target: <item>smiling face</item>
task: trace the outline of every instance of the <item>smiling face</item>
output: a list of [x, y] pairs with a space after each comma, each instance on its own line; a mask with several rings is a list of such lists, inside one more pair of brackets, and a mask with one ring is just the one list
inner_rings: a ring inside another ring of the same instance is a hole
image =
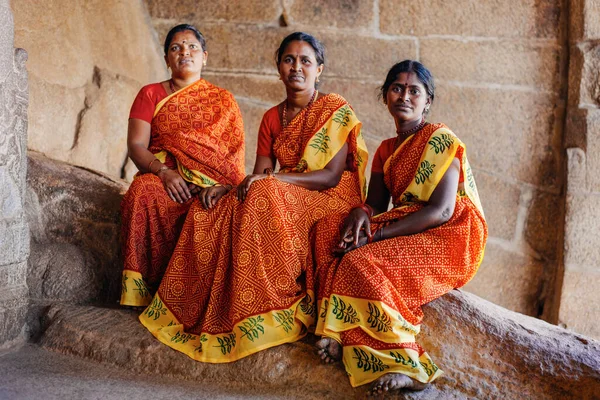
[[302, 41], [293, 41], [288, 44], [283, 53], [278, 67], [281, 79], [288, 88], [295, 90], [299, 90], [314, 89], [316, 80], [323, 70], [324, 66], [318, 64], [314, 50], [309, 43]]
[[202, 49], [202, 46], [192, 31], [186, 30], [187, 31], [178, 32], [174, 35], [168, 48], [168, 52], [165, 58], [167, 66], [171, 68], [173, 78], [179, 78], [184, 79], [197, 74], [200, 79], [203, 64], [207, 58], [208, 53]]
[[431, 101], [423, 84], [417, 77], [415, 73], [411, 72], [402, 72], [397, 75], [396, 79], [389, 87], [385, 97], [387, 106], [390, 113], [396, 120], [403, 122], [415, 121], [423, 119], [424, 110], [429, 108]]

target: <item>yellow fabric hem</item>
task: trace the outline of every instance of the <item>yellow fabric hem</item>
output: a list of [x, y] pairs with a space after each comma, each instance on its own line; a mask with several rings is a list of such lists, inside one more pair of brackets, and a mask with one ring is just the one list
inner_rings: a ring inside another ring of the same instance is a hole
[[[213, 186], [219, 182], [197, 170], [191, 170], [187, 168], [176, 159], [179, 174], [183, 177], [183, 179], [196, 185], [204, 188]], [[162, 163], [166, 162], [167, 151], [163, 150], [153, 155]]]
[[321, 299], [319, 303], [320, 313], [316, 331], [317, 334], [334, 337], [338, 337], [341, 332], [347, 331], [355, 328], [359, 328], [376, 340], [386, 343], [410, 343], [415, 342], [415, 337], [420, 331], [420, 326], [413, 325], [404, 319], [400, 313], [381, 301], [371, 300], [334, 294], [328, 298]]
[[122, 286], [120, 304], [128, 306], [147, 306], [150, 302], [152, 298], [148, 288], [141, 274], [138, 272], [130, 270], [123, 270], [122, 277]]
[[346, 346], [343, 350], [343, 360], [351, 385], [355, 387], [370, 383], [382, 376], [391, 373], [400, 373], [422, 383], [429, 383], [433, 381], [443, 374], [443, 371], [439, 369], [431, 359], [427, 353], [418, 356], [418, 352], [412, 349], [406, 349], [402, 348], [387, 350], [376, 350], [367, 346], [359, 345], [361, 346]]
[[248, 317], [234, 325], [232, 331], [215, 334], [204, 333], [196, 334], [186, 333], [183, 326], [163, 303], [157, 293], [151, 304], [139, 317], [140, 322], [162, 343], [180, 352], [197, 361], [215, 363], [228, 363], [248, 356], [259, 351], [282, 344], [296, 341], [306, 335], [306, 326], [300, 321], [307, 317], [302, 315], [301, 304], [304, 299], [299, 300], [289, 309], [275, 310]]

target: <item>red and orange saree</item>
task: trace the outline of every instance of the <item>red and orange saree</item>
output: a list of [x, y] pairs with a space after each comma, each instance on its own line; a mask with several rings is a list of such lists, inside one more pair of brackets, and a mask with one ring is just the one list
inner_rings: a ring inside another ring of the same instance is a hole
[[384, 181], [391, 194], [394, 208], [372, 218], [373, 231], [421, 209], [427, 201], [455, 157], [461, 161], [460, 178], [454, 213], [449, 221], [442, 225], [418, 234], [397, 237], [365, 245], [344, 255], [340, 260], [330, 253], [339, 240], [339, 229], [344, 216], [334, 215], [319, 222], [314, 232], [318, 306], [319, 312], [316, 333], [337, 340], [343, 347], [343, 361], [353, 386], [366, 384], [387, 373], [401, 373], [421, 382], [431, 382], [443, 373], [416, 341], [423, 315], [421, 306], [466, 283], [473, 277], [483, 258], [487, 228], [476, 187], [463, 143], [443, 124], [432, 124], [406, 139], [384, 165]]
[[[151, 125], [151, 138], [149, 148], [161, 162], [178, 171], [185, 180], [203, 188], [217, 183], [237, 185], [244, 177], [244, 132], [240, 110], [234, 98], [229, 92], [202, 79], [163, 99], [156, 107]], [[122, 246], [124, 258], [124, 267], [122, 278], [121, 305], [144, 306], [148, 305], [161, 280], [176, 243], [191, 201], [181, 204], [170, 199], [160, 179], [151, 173], [137, 175], [123, 199], [121, 208], [122, 216]]]
[[334, 212], [344, 212], [361, 203], [364, 185], [364, 170], [367, 159], [366, 148], [360, 132], [361, 125], [346, 101], [338, 95], [330, 94], [324, 96], [299, 113], [275, 139], [274, 152], [283, 171], [308, 172], [323, 168], [345, 144], [349, 144], [348, 167], [337, 186], [323, 191], [313, 191], [272, 178], [264, 179], [253, 183], [244, 202], [238, 202], [234, 191], [223, 197], [212, 210], [204, 210], [198, 201], [194, 201], [186, 220], [178, 243], [158, 291], [150, 305], [140, 317], [141, 322], [163, 343], [199, 361], [217, 363], [233, 361], [270, 347], [297, 340], [306, 334], [306, 327], [314, 324], [316, 313], [315, 299], [306, 293], [312, 277], [310, 265], [309, 231], [316, 221]]

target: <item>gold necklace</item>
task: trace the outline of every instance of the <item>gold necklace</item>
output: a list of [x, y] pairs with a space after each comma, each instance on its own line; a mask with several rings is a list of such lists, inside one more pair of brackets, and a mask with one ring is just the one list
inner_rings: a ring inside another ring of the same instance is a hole
[[[286, 100], [283, 105], [282, 116], [282, 128], [286, 127], [288, 123], [287, 118], [287, 103], [288, 101], [286, 97]], [[312, 104], [316, 98], [318, 92], [319, 91], [315, 90], [311, 98], [307, 104], [303, 109], [305, 108], [309, 108]]]

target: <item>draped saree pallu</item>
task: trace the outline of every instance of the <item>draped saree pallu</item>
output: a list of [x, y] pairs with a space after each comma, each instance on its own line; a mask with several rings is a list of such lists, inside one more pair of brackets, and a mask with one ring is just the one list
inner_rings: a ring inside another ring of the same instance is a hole
[[314, 256], [317, 261], [317, 291], [319, 314], [315, 333], [336, 340], [343, 346], [343, 361], [353, 387], [368, 383], [387, 373], [401, 373], [423, 383], [431, 382], [443, 373], [415, 341], [423, 315], [421, 306], [468, 282], [474, 275], [482, 261], [487, 234], [487, 228], [473, 176], [466, 155], [465, 147], [449, 129], [441, 124], [428, 125], [402, 143], [384, 165], [384, 181], [392, 196], [394, 208], [373, 218], [371, 225], [373, 232], [421, 209], [427, 201], [455, 157], [461, 161], [460, 179], [454, 212], [449, 221], [442, 225], [414, 235], [391, 238], [363, 246], [346, 254], [341, 259], [333, 257], [331, 250], [339, 240], [339, 228], [344, 216], [334, 215], [319, 222], [315, 229], [316, 242]]
[[158, 291], [151, 304], [140, 317], [141, 322], [162, 342], [198, 361], [217, 363], [233, 361], [270, 347], [297, 340], [305, 335], [308, 326], [314, 324], [316, 313], [314, 293], [307, 293], [306, 282], [312, 275], [308, 261], [310, 256], [309, 231], [317, 220], [335, 211], [347, 211], [361, 202], [367, 152], [360, 131], [361, 125], [344, 99], [337, 95], [329, 94], [319, 99], [293, 119], [275, 139], [273, 150], [283, 171], [306, 172], [322, 169], [347, 142], [350, 148], [346, 169], [337, 187], [322, 191], [313, 191], [272, 178], [263, 179], [253, 183], [244, 202], [239, 202], [233, 191], [222, 198], [212, 210], [203, 210], [196, 201], [190, 209], [177, 246]]
[[[170, 168], [176, 169], [185, 180], [201, 187], [211, 186], [217, 184], [238, 184], [244, 178], [244, 137], [242, 120], [238, 105], [230, 93], [202, 79], [170, 95], [157, 104], [151, 124], [151, 137], [149, 149], [162, 162]], [[124, 256], [124, 268], [122, 277], [121, 305], [148, 306], [158, 286], [174, 249], [191, 202], [180, 204], [170, 199], [160, 178], [151, 173], [137, 174], [121, 204], [122, 218], [122, 245]]]

